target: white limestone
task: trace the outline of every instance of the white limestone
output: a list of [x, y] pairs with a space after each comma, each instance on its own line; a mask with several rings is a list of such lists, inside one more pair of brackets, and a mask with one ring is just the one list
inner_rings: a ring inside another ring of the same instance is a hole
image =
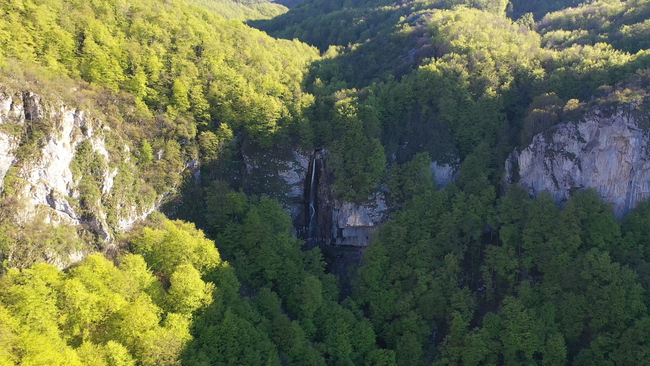
[[534, 197], [543, 191], [549, 191], [560, 205], [565, 202], [573, 191], [584, 188], [593, 188], [608, 202], [612, 202], [615, 215], [620, 218], [635, 207], [637, 203], [650, 197], [650, 133], [640, 128], [631, 111], [635, 106], [619, 106], [613, 115], [609, 115], [598, 109], [587, 114], [578, 122], [569, 122], [558, 125], [554, 129], [536, 135], [529, 146], [521, 152], [515, 151], [506, 162], [506, 182], [513, 182], [517, 172], [521, 183]]

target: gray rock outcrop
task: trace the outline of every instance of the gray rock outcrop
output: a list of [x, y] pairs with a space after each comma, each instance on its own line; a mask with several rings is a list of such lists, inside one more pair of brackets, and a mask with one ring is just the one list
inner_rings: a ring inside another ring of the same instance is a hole
[[634, 105], [619, 106], [612, 114], [598, 108], [588, 113], [578, 122], [566, 122], [535, 136], [529, 146], [523, 150], [513, 152], [506, 162], [506, 183], [518, 182], [529, 190], [531, 195], [536, 196], [543, 191], [548, 191], [554, 196], [558, 204], [565, 202], [574, 191], [585, 188], [594, 188], [606, 202], [613, 204], [614, 214], [619, 218], [635, 207], [637, 203], [648, 198], [650, 194], [650, 132], [639, 127], [640, 120], [647, 117], [640, 116]]
[[[78, 205], [74, 203], [80, 196], [78, 188], [80, 177], [75, 177], [71, 168], [79, 144], [84, 141], [88, 141], [94, 152], [102, 157], [107, 163], [112, 159], [106, 146], [105, 135], [110, 132], [110, 128], [84, 111], [65, 105], [58, 101], [47, 100], [32, 92], [15, 93], [5, 90], [0, 92], [0, 190], [7, 190], [7, 181], [11, 180], [12, 195], [22, 203], [21, 212], [16, 212], [21, 221], [30, 221], [40, 214], [47, 223], [55, 224], [84, 225], [108, 243], [112, 240], [112, 234], [116, 231], [126, 230], [136, 221], [146, 217], [155, 207], [135, 207], [131, 202], [124, 202], [117, 217], [118, 225], [109, 226], [105, 209], [101, 201], [91, 218], [81, 218]], [[28, 155], [18, 153], [20, 145], [25, 143], [25, 130], [29, 127], [42, 129], [45, 133], [34, 145], [33, 151]], [[107, 164], [99, 189], [103, 197], [108, 197], [112, 192], [118, 169]]]
[[442, 188], [456, 181], [460, 172], [457, 160], [454, 164], [444, 163], [440, 163], [435, 161], [430, 164], [430, 168], [434, 175], [434, 180], [438, 188]]
[[284, 193], [287, 199], [283, 200], [285, 208], [291, 213], [292, 220], [296, 220], [300, 212], [304, 205], [303, 201], [305, 193], [305, 188], [310, 159], [308, 154], [300, 150], [294, 150], [291, 154], [291, 159], [284, 160], [279, 162], [277, 176], [284, 181], [286, 189]]
[[334, 244], [350, 246], [364, 247], [369, 245], [372, 236], [380, 225], [388, 216], [388, 208], [383, 194], [378, 192], [373, 195], [371, 199], [361, 204], [356, 204], [348, 202], [343, 202], [337, 203], [332, 211], [332, 236]]

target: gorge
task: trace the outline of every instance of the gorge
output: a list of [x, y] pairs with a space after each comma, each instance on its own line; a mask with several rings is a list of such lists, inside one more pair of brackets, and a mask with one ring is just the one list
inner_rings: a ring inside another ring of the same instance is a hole
[[280, 0], [0, 0], [0, 365], [97, 366], [195, 366], [218, 365], [269, 366], [650, 365], [650, 3], [646, 0]]

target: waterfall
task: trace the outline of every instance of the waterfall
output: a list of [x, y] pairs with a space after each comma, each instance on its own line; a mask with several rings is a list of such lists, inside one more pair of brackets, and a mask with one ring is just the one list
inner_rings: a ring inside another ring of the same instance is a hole
[[310, 185], [309, 192], [309, 209], [310, 213], [307, 234], [307, 240], [308, 248], [311, 249], [314, 247], [313, 242], [315, 238], [316, 230], [317, 219], [316, 214], [316, 189], [317, 191], [316, 182], [316, 156], [315, 154], [312, 160]]

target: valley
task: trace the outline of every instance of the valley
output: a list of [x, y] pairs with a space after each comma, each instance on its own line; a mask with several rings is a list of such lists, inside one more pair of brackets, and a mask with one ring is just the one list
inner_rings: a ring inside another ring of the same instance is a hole
[[364, 365], [637, 365], [649, 363], [650, 285], [650, 94], [650, 2], [643, 0], [541, 0], [536, 2], [497, 0], [286, 0], [7, 0], [0, 4], [0, 365]]

